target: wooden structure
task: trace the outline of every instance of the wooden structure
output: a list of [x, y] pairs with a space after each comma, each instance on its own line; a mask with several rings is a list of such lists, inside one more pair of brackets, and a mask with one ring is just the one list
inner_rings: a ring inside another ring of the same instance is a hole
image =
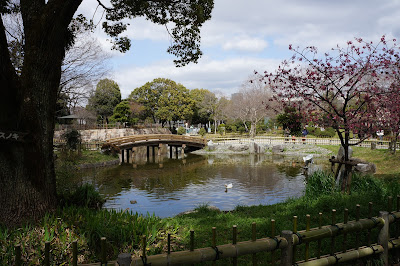
[[150, 146], [152, 149], [152, 153], [155, 157], [155, 148], [158, 147], [158, 152], [157, 156], [161, 158], [161, 149], [162, 145], [168, 145], [170, 149], [170, 156], [172, 159], [172, 148], [175, 147], [176, 156], [178, 157], [178, 150], [180, 147], [182, 158], [184, 155], [185, 149], [191, 151], [204, 148], [207, 144], [207, 140], [203, 138], [199, 137], [185, 136], [181, 135], [165, 134], [150, 134], [146, 135], [135, 135], [110, 139], [105, 142], [109, 144], [119, 148], [120, 152], [120, 164], [125, 163], [132, 163], [135, 167], [135, 160], [136, 148], [142, 146], [147, 146], [147, 157], [149, 160], [150, 152]]
[[[105, 237], [100, 240], [101, 253], [98, 259], [100, 263], [87, 265], [166, 265], [187, 265], [209, 261], [231, 258], [233, 265], [237, 265], [237, 258], [246, 255], [251, 255], [252, 264], [273, 265], [279, 264], [284, 265], [305, 265], [309, 266], [332, 265], [367, 258], [378, 258], [383, 265], [389, 265], [389, 251], [400, 249], [400, 196], [397, 196], [397, 210], [392, 212], [393, 197], [389, 196], [387, 211], [380, 211], [377, 217], [372, 216], [373, 205], [370, 201], [368, 208], [368, 218], [360, 219], [360, 205], [356, 204], [353, 216], [356, 220], [349, 221], [349, 210], [345, 208], [342, 222], [337, 222], [336, 212], [334, 208], [329, 215], [332, 222], [328, 225], [322, 225], [322, 212], [315, 217], [318, 222], [318, 227], [310, 229], [311, 215], [306, 215], [306, 230], [297, 231], [298, 217], [293, 216], [293, 230], [284, 230], [277, 236], [275, 220], [271, 220], [270, 237], [256, 239], [256, 223], [251, 223], [252, 237], [246, 241], [238, 241], [238, 229], [235, 224], [232, 228], [232, 243], [216, 245], [217, 232], [215, 227], [211, 228], [212, 232], [211, 246], [195, 249], [194, 231], [190, 230], [190, 250], [171, 252], [171, 235], [168, 234], [166, 253], [157, 255], [147, 256], [146, 251], [147, 244], [145, 235], [142, 238], [140, 258], [132, 258], [132, 254], [126, 253], [119, 254], [117, 261], [107, 262], [107, 243]], [[46, 242], [43, 265], [51, 265], [50, 242]], [[72, 241], [72, 265], [78, 265], [77, 261], [78, 253], [77, 241]], [[21, 245], [17, 244], [15, 248], [15, 266], [23, 265], [21, 257]], [[257, 261], [255, 254], [268, 251], [267, 261]], [[328, 248], [328, 252], [323, 255], [322, 242], [324, 240], [324, 246]], [[363, 242], [360, 238], [361, 234], [369, 239]], [[349, 243], [350, 236], [353, 240], [351, 247]], [[398, 258], [396, 252], [391, 253]], [[314, 254], [314, 259], [309, 255]]]

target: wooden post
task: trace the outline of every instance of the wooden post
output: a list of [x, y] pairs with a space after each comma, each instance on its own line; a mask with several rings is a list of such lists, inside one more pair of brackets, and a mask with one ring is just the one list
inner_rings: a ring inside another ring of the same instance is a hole
[[172, 147], [172, 145], [168, 145], [169, 147], [169, 154], [170, 154], [169, 158], [172, 159], [173, 150], [172, 152], [173, 145]]
[[[235, 245], [237, 244], [237, 226], [235, 225], [233, 225], [232, 238], [233, 236], [232, 240], [232, 244]], [[237, 264], [237, 257], [233, 257], [233, 265], [236, 266]]]
[[106, 255], [106, 239], [105, 237], [101, 237], [101, 265], [105, 265], [107, 264]]
[[45, 243], [45, 256], [44, 265], [46, 266], [50, 266], [50, 243], [51, 242], [47, 241]]
[[176, 158], [177, 160], [178, 158], [178, 146], [175, 146]]
[[120, 163], [121, 165], [125, 163], [125, 150], [123, 149], [121, 149], [121, 158]]
[[149, 162], [150, 152], [150, 147], [149, 146], [145, 146], [147, 147], [147, 162]]
[[[331, 239], [331, 251], [330, 255], [333, 255], [335, 252], [335, 236], [332, 236]], [[335, 225], [336, 223], [336, 210], [334, 209], [332, 209], [332, 223], [330, 224]]]
[[[356, 206], [356, 221], [358, 222], [360, 219], [360, 206], [358, 203]], [[360, 244], [359, 245], [360, 241], [360, 234], [356, 234], [356, 249], [358, 249]]]
[[[321, 248], [322, 242], [321, 244], [321, 239], [318, 240], [318, 245], [317, 258], [319, 259], [321, 255]], [[322, 227], [322, 214], [320, 211], [318, 215], [319, 217], [318, 221], [319, 225], [319, 229], [323, 228]]]
[[168, 233], [167, 242], [167, 254], [170, 254], [171, 252], [171, 235], [172, 234]]
[[[307, 214], [306, 217], [306, 231], [309, 232], [310, 230], [310, 219], [311, 219], [309, 214]], [[309, 244], [307, 241], [305, 251], [305, 261], [307, 262], [309, 259]]]
[[73, 256], [72, 260], [72, 264], [73, 266], [77, 266], [77, 263], [78, 259], [77, 261], [78, 253], [77, 244], [77, 240], [76, 240], [72, 242], [72, 250], [73, 250], [72, 254], [73, 252], [72, 256]]
[[15, 264], [16, 266], [20, 266], [22, 265], [21, 258], [21, 245], [19, 244], [17, 245], [15, 245]]
[[[271, 238], [275, 238], [276, 230], [275, 224], [275, 220], [273, 219], [271, 219]], [[275, 251], [274, 249], [271, 253], [271, 262], [272, 266], [275, 266]]]
[[126, 163], [130, 164], [129, 163], [129, 157], [130, 159], [129, 152], [131, 150], [128, 149], [126, 149]]
[[119, 165], [122, 165], [122, 154], [123, 150], [122, 149], [118, 155], [119, 159]]
[[[256, 241], [256, 224], [254, 221], [252, 224], [252, 240], [253, 242]], [[256, 254], [255, 252], [252, 256], [252, 259], [253, 265], [257, 265], [257, 261]]]
[[287, 246], [281, 250], [281, 265], [284, 266], [292, 266], [293, 262], [293, 232], [289, 230], [284, 230], [283, 232], [282, 230], [281, 236], [287, 240]]
[[[343, 252], [346, 252], [347, 248], [347, 233], [344, 233], [343, 238]], [[344, 213], [344, 224], [347, 224], [348, 220], [348, 210], [349, 209], [345, 208]]]
[[[398, 238], [400, 234], [400, 224], [397, 220], [396, 222], [396, 237]], [[397, 212], [399, 212], [400, 210], [400, 195], [397, 195]]]
[[380, 257], [384, 265], [388, 265], [388, 242], [390, 237], [389, 236], [389, 213], [385, 211], [380, 211], [378, 216], [383, 218], [385, 222], [383, 227], [381, 229], [378, 236], [378, 244], [382, 246], [384, 250], [380, 255]]
[[146, 245], [147, 247], [146, 240], [146, 236], [142, 236], [142, 259], [145, 263], [147, 261], [146, 254]]
[[[293, 233], [296, 234], [297, 232], [298, 217], [297, 216], [293, 216]], [[295, 245], [291, 245], [293, 246], [292, 257], [292, 261], [295, 262], [296, 260], [296, 254], [297, 246]]]
[[122, 253], [118, 255], [117, 262], [119, 266], [130, 266], [131, 264], [131, 254], [129, 253]]
[[[369, 202], [369, 206], [368, 217], [370, 220], [372, 217], [372, 209], [373, 203], [371, 202]], [[368, 233], [367, 238], [368, 238], [367, 243], [368, 241], [368, 246], [372, 245], [371, 244], [371, 229], [368, 229]]]
[[[212, 248], [214, 248], [215, 250], [216, 246], [216, 227], [212, 227]], [[212, 264], [214, 266], [216, 265], [215, 259]], [[216, 254], [216, 257], [220, 255], [218, 254]]]

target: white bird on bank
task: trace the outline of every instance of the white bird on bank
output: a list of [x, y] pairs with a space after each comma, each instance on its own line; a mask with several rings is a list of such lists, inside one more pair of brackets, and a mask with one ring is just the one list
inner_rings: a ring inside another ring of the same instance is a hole
[[304, 164], [305, 162], [305, 167], [308, 167], [308, 163], [309, 164], [313, 162], [313, 154], [310, 154], [304, 157], [303, 158]]

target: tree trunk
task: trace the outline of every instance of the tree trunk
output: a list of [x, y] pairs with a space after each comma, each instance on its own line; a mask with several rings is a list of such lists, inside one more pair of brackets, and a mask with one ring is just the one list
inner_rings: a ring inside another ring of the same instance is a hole
[[[0, 82], [1, 86], [0, 109], [0, 132], [15, 132], [14, 139], [0, 139], [0, 213], [0, 223], [10, 226], [18, 225], [26, 220], [34, 220], [42, 217], [46, 211], [50, 211], [56, 207], [56, 183], [53, 156], [54, 117], [56, 106], [57, 94], [61, 73], [61, 65], [65, 52], [68, 36], [67, 27], [81, 1], [66, 0], [63, 5], [58, 3], [44, 8], [44, 2], [36, 1], [29, 1], [21, 2], [21, 8], [24, 25], [25, 36], [24, 63], [21, 76], [17, 76], [10, 62], [3, 24], [0, 19]], [[27, 135], [22, 138], [23, 133]]]
[[250, 133], [249, 134], [251, 138], [254, 138], [256, 134], [256, 125], [255, 123], [251, 123]]
[[245, 131], [248, 132], [249, 131], [247, 125], [245, 121], [243, 121], [244, 127], [245, 127]]

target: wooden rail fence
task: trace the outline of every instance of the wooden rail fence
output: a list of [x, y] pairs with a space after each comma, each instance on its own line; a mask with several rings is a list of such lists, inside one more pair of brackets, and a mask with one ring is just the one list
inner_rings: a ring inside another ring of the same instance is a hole
[[[400, 196], [397, 196], [397, 210], [392, 212], [393, 198], [389, 196], [387, 211], [380, 211], [377, 217], [372, 216], [373, 205], [370, 201], [368, 208], [368, 217], [360, 220], [360, 205], [356, 204], [354, 213], [355, 220], [349, 221], [349, 209], [344, 210], [343, 222], [337, 224], [336, 210], [332, 210], [330, 216], [332, 222], [328, 225], [322, 225], [322, 212], [316, 217], [319, 222], [318, 228], [310, 228], [311, 215], [306, 215], [306, 229], [301, 231], [297, 231], [298, 219], [297, 215], [293, 217], [293, 230], [283, 230], [280, 235], [276, 235], [276, 221], [271, 219], [271, 236], [256, 240], [256, 223], [251, 223], [252, 235], [250, 240], [237, 242], [238, 233], [237, 226], [232, 226], [232, 240], [231, 244], [216, 245], [216, 228], [212, 227], [212, 246], [208, 247], [195, 249], [195, 241], [194, 230], [190, 231], [190, 249], [183, 251], [171, 252], [171, 235], [168, 234], [167, 254], [146, 256], [146, 236], [142, 236], [141, 251], [141, 258], [132, 258], [130, 253], [119, 254], [117, 261], [107, 261], [106, 257], [107, 243], [104, 237], [100, 239], [101, 253], [98, 264], [79, 264], [83, 265], [173, 265], [187, 265], [206, 262], [213, 262], [231, 257], [232, 265], [237, 265], [239, 256], [252, 255], [252, 265], [275, 265], [279, 263], [283, 265], [301, 265], [305, 266], [322, 265], [330, 265], [362, 259], [375, 257], [384, 265], [389, 265], [389, 250], [400, 248]], [[44, 265], [52, 265], [50, 250], [50, 242], [45, 242], [45, 254]], [[15, 245], [15, 266], [24, 265], [21, 258], [21, 245]], [[72, 258], [69, 264], [77, 265], [78, 250], [76, 240], [72, 244]], [[266, 252], [270, 255], [267, 261], [257, 261], [256, 253]], [[325, 247], [329, 246], [330, 251], [326, 254], [322, 254], [323, 250], [322, 240]], [[312, 251], [315, 257], [310, 258], [311, 243], [315, 247]], [[365, 235], [367, 240], [363, 242], [359, 239], [361, 234]], [[349, 246], [349, 237], [353, 238], [353, 245]], [[374, 236], [376, 238], [375, 243], [371, 243]], [[339, 236], [341, 241], [337, 241]]]
[[[81, 142], [80, 145], [81, 149], [88, 150], [100, 150], [103, 145], [103, 144], [107, 143], [104, 141], [92, 141], [88, 142]], [[59, 150], [66, 146], [66, 142], [63, 140], [54, 139], [53, 141], [53, 145], [55, 150]]]
[[[262, 136], [258, 136], [254, 138], [226, 137], [221, 137], [213, 138], [212, 141], [217, 143], [230, 144], [242, 144], [254, 142], [261, 144], [277, 145], [282, 144], [301, 144], [324, 145], [341, 145], [340, 139], [330, 138], [313, 138], [291, 137], [284, 137]], [[360, 147], [370, 147], [375, 144], [377, 149], [388, 149], [390, 141], [382, 140], [382, 141], [374, 139], [368, 139], [356, 145]], [[360, 139], [352, 139], [348, 142], [351, 144], [357, 143]], [[397, 143], [399, 148], [400, 143]]]

